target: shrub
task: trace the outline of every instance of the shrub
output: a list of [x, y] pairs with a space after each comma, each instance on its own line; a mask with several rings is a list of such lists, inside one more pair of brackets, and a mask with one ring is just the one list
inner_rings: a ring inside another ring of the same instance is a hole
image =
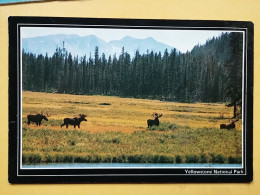
[[225, 163], [226, 159], [226, 157], [225, 157], [221, 154], [215, 155], [217, 154], [211, 154], [211, 162], [214, 163]]
[[157, 163], [153, 161], [156, 159], [154, 159], [154, 155], [150, 154], [145, 154], [147, 155], [142, 155], [142, 157], [141, 162], [144, 163]]
[[160, 156], [158, 155], [153, 155], [151, 158], [150, 163], [159, 163], [160, 161]]
[[103, 157], [99, 156], [96, 155], [92, 157], [92, 162], [94, 163], [98, 163], [102, 162], [102, 158]]
[[55, 156], [53, 156], [49, 154], [48, 153], [45, 157], [46, 162], [49, 163], [54, 163], [56, 160]]
[[[114, 157], [112, 158], [112, 162], [119, 163], [126, 163], [130, 160], [129, 159], [128, 157], [124, 155], [119, 155], [121, 156]], [[137, 162], [133, 162], [131, 163], [135, 163]]]
[[86, 163], [86, 157], [82, 156], [77, 156], [75, 157], [74, 158], [74, 162], [77, 163]]
[[116, 138], [114, 138], [113, 140], [112, 138], [112, 143], [119, 144], [121, 142], [120, 139]]
[[128, 156], [128, 162], [131, 163], [140, 163], [142, 158], [141, 159], [141, 155], [132, 155]]
[[86, 163], [91, 163], [93, 158], [92, 157], [91, 155], [86, 155], [84, 158]]
[[34, 153], [30, 154], [26, 153], [24, 154], [23, 152], [22, 158], [22, 162], [26, 164], [34, 164], [41, 163], [42, 159], [42, 155], [40, 154], [32, 154]]
[[112, 143], [117, 144], [121, 143], [121, 142], [120, 138], [113, 138], [111, 139], [104, 139], [104, 142], [107, 143]]
[[112, 157], [108, 155], [109, 156], [104, 156], [102, 162], [107, 163], [111, 163], [112, 161]]
[[64, 163], [64, 155], [60, 154], [56, 154], [55, 156], [56, 162], [62, 163], [63, 161]]
[[196, 155], [186, 155], [186, 163], [198, 163], [199, 161], [199, 157]]
[[74, 161], [74, 156], [72, 155], [65, 155], [63, 161], [63, 162], [68, 163], [73, 163]]
[[228, 163], [233, 164], [238, 164], [242, 163], [242, 158], [240, 157], [230, 157], [232, 156], [228, 157]]
[[175, 157], [175, 162], [178, 163], [182, 163], [183, 159], [182, 156], [178, 155]]
[[22, 163], [28, 164], [29, 163], [28, 159], [29, 155], [27, 153], [23, 153], [22, 156]]
[[175, 160], [173, 156], [167, 156], [163, 155], [161, 156], [160, 157], [160, 162], [158, 163], [174, 163], [174, 159]]
[[111, 105], [111, 103], [107, 103], [106, 102], [102, 103], [99, 103], [99, 105]]
[[159, 141], [162, 145], [165, 141], [165, 139], [159, 138]]
[[203, 163], [208, 163], [208, 158], [205, 154], [201, 154], [200, 159], [200, 161], [198, 162]]
[[113, 157], [112, 160], [113, 163], [118, 163], [119, 161], [117, 157]]
[[173, 156], [161, 155], [153, 155], [149, 154], [145, 155], [135, 154], [137, 155], [132, 155], [128, 156], [127, 161], [127, 162], [132, 163], [174, 163], [175, 158]]

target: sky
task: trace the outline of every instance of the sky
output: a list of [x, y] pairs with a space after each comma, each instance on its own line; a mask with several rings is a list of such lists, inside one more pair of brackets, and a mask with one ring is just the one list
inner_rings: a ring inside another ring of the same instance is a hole
[[108, 42], [112, 40], [119, 40], [125, 37], [125, 36], [129, 36], [134, 38], [143, 39], [149, 37], [151, 37], [157, 41], [158, 41], [173, 47], [184, 53], [187, 51], [191, 51], [194, 46], [198, 44], [202, 45], [209, 39], [214, 37], [218, 37], [221, 33], [225, 32], [229, 32], [231, 31], [209, 30], [168, 30], [146, 29], [118, 29], [96, 28], [75, 28], [53, 27], [21, 27], [21, 38], [27, 38], [31, 37], [44, 36], [54, 34], [75, 34], [80, 36], [95, 35], [99, 38], [104, 40], [104, 41]]

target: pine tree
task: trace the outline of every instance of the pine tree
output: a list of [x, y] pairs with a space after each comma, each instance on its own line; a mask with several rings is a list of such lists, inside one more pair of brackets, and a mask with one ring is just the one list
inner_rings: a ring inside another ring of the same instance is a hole
[[241, 106], [242, 104], [242, 73], [243, 53], [243, 34], [241, 33], [236, 32], [232, 32], [230, 36], [230, 40], [231, 56], [229, 61], [227, 65], [228, 76], [228, 80], [226, 88], [226, 95], [229, 97], [230, 101], [229, 107], [233, 107], [233, 118], [237, 118], [237, 106]]
[[74, 81], [75, 83], [74, 78], [75, 80], [74, 75], [74, 66], [72, 57], [71, 53], [69, 53], [68, 58], [68, 89], [69, 93], [74, 93]]

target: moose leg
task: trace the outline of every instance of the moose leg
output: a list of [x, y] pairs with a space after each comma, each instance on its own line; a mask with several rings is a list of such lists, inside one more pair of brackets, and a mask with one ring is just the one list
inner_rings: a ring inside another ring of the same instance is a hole
[[68, 124], [66, 124], [66, 128], [68, 128]]
[[28, 120], [27, 124], [30, 125], [30, 120]]

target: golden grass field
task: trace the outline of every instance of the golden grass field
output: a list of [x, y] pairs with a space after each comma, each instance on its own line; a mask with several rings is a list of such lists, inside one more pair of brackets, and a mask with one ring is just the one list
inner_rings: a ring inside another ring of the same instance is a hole
[[[30, 154], [34, 153], [44, 156], [41, 161], [45, 162], [48, 159], [56, 155], [56, 160], [49, 160], [57, 163], [57, 155], [63, 155], [80, 156], [94, 155], [99, 156], [110, 156], [111, 159], [116, 156], [129, 155], [148, 155], [153, 156], [158, 155], [171, 156], [180, 156], [184, 159], [186, 155], [207, 156], [208, 159], [215, 155], [221, 155], [227, 159], [230, 157], [241, 158], [242, 142], [241, 119], [236, 124], [236, 130], [220, 130], [218, 126], [222, 123], [228, 124], [229, 120], [232, 116], [232, 108], [227, 108], [224, 104], [196, 103], [187, 103], [165, 102], [154, 100], [115, 97], [113, 96], [56, 94], [24, 91], [22, 94], [23, 139], [23, 154]], [[147, 119], [151, 118], [154, 112], [163, 114], [159, 121], [163, 124], [174, 124], [174, 129], [151, 130], [147, 129]], [[80, 114], [86, 114], [88, 122], [82, 121], [80, 130], [70, 125], [68, 129], [60, 127], [65, 117], [74, 117]], [[51, 116], [38, 127], [34, 124], [27, 125], [25, 117], [29, 114], [36, 114], [42, 112], [48, 112]]]
[[[109, 96], [96, 96], [75, 95], [29, 92], [22, 92], [23, 99], [22, 106], [23, 110], [22, 115], [24, 118], [29, 114], [35, 114], [42, 112], [51, 114], [50, 119], [54, 119], [62, 121], [64, 117], [72, 117], [77, 116], [80, 114], [86, 114], [88, 121], [81, 124], [81, 130], [93, 132], [98, 131], [121, 131], [126, 133], [141, 130], [145, 130], [147, 126], [147, 119], [152, 118], [152, 113], [156, 112], [164, 114], [160, 119], [161, 122], [169, 122], [184, 126], [190, 126], [191, 128], [208, 127], [212, 127], [219, 128], [220, 123], [229, 123], [228, 118], [232, 118], [232, 108], [228, 108], [223, 104], [197, 103], [185, 103], [165, 102], [154, 100], [128, 98], [124, 98]], [[236, 129], [241, 131], [241, 121], [236, 123]], [[108, 103], [112, 105], [99, 105], [103, 103]], [[53, 129], [61, 129], [58, 125], [57, 127], [53, 127]], [[72, 126], [70, 129], [74, 129]]]

